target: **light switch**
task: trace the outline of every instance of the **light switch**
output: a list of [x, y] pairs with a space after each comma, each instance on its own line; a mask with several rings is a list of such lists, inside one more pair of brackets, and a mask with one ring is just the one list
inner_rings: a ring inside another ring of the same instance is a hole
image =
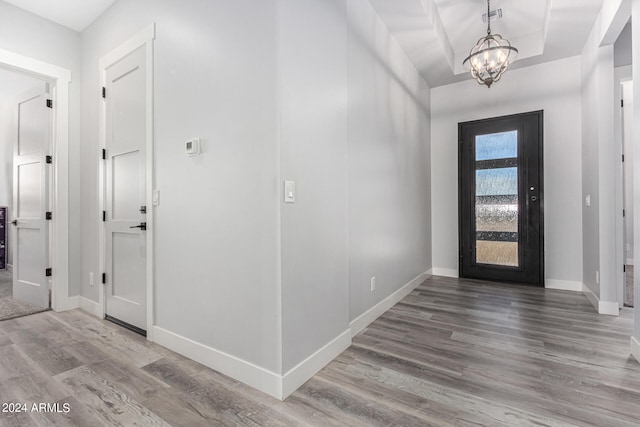
[[295, 182], [293, 181], [285, 181], [284, 188], [284, 202], [287, 203], [295, 203]]
[[185, 154], [190, 157], [192, 156], [196, 156], [200, 154], [200, 138], [192, 138], [192, 139], [185, 141]]

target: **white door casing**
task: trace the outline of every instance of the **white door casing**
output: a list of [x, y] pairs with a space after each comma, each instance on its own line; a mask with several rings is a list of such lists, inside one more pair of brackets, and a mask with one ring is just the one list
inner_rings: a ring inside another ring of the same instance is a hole
[[17, 139], [14, 147], [13, 182], [13, 261], [14, 265], [13, 282], [13, 297], [18, 300], [47, 309], [50, 305], [50, 282], [45, 272], [49, 265], [49, 227], [45, 215], [49, 208], [50, 165], [45, 161], [50, 152], [51, 118], [51, 108], [47, 107], [48, 89], [49, 85], [43, 82], [42, 87], [22, 95], [17, 102]]
[[146, 57], [144, 47], [140, 47], [106, 69], [105, 103], [106, 107], [106, 144], [105, 148], [106, 188], [106, 219], [105, 223], [106, 239], [106, 314], [146, 331], [146, 198], [146, 128], [145, 124], [146, 108]]

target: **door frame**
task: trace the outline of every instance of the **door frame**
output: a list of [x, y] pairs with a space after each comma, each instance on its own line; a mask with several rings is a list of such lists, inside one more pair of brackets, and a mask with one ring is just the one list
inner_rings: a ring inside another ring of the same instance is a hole
[[[616, 245], [615, 256], [617, 268], [615, 273], [616, 281], [616, 292], [619, 309], [624, 307], [624, 299], [626, 276], [624, 268], [619, 267], [627, 264], [625, 241], [626, 234], [626, 230], [624, 226], [625, 218], [622, 213], [625, 208], [624, 203], [624, 165], [622, 161], [616, 161], [615, 180], [614, 184], [615, 190], [615, 202], [617, 214], [615, 216], [615, 229]], [[622, 90], [621, 86], [623, 82], [632, 81], [632, 66], [626, 66], [622, 67], [614, 68], [614, 128], [615, 154], [617, 158], [621, 160], [624, 154], [625, 161], [634, 161], [632, 153], [624, 153], [623, 146], [623, 116], [620, 101], [622, 98]]]
[[[147, 209], [146, 219], [148, 230], [146, 237], [146, 294], [147, 314], [146, 325], [147, 339], [153, 342], [154, 306], [154, 216], [153, 191], [154, 187], [153, 152], [154, 139], [153, 130], [153, 41], [156, 35], [155, 24], [154, 22], [131, 37], [126, 41], [102, 57], [99, 62], [100, 87], [106, 87], [106, 69], [140, 47], [144, 47], [146, 54], [146, 141], [146, 193], [145, 197]], [[100, 155], [98, 161], [99, 178], [98, 187], [100, 213], [105, 210], [106, 202], [106, 167]], [[99, 267], [102, 272], [106, 271], [106, 236], [104, 222], [99, 222]], [[103, 99], [100, 105], [100, 149], [106, 149], [106, 104]], [[106, 285], [101, 282], [99, 296], [99, 317], [104, 318], [106, 313]], [[100, 90], [96, 90], [97, 97]]]
[[51, 284], [51, 307], [54, 311], [59, 312], [73, 309], [79, 306], [78, 297], [69, 297], [69, 179], [69, 88], [71, 81], [71, 71], [67, 69], [32, 58], [2, 49], [0, 49], [0, 67], [25, 74], [42, 80], [51, 84], [51, 94], [54, 101], [53, 118], [50, 147], [53, 158], [51, 181], [49, 185], [52, 190], [50, 196], [50, 202], [54, 215], [50, 229], [50, 265], [52, 269]]
[[[458, 123], [458, 228], [459, 276], [463, 278], [463, 255], [462, 250], [464, 237], [462, 233], [466, 219], [462, 215], [463, 207], [475, 200], [475, 196], [463, 194], [461, 187], [466, 171], [461, 148], [463, 143], [463, 129], [468, 125], [485, 124], [489, 126], [496, 122], [512, 119], [537, 117], [538, 148], [537, 153], [537, 161], [539, 166], [538, 189], [537, 193], [539, 210], [539, 218], [538, 231], [539, 245], [538, 249], [539, 265], [537, 270], [539, 275], [537, 283], [527, 282], [500, 278], [490, 279], [529, 286], [545, 287], [545, 262], [544, 233], [544, 121], [544, 110], [536, 110], [526, 112], [474, 120]], [[520, 181], [525, 179], [518, 176], [518, 187], [523, 189], [529, 185], [525, 182]], [[503, 271], [508, 275], [509, 269], [504, 267]], [[524, 197], [528, 198], [528, 192]]]

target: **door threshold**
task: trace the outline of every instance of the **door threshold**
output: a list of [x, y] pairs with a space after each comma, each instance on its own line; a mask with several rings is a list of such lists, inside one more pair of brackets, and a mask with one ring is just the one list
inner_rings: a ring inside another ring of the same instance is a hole
[[147, 331], [140, 328], [123, 321], [108, 315], [105, 315], [105, 320], [109, 321], [129, 330], [142, 336], [147, 337]]

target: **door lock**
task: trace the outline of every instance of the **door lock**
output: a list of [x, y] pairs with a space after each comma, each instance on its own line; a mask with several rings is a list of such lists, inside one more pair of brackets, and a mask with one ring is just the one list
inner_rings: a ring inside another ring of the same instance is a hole
[[537, 196], [534, 195], [530, 197], [530, 199], [532, 202], [536, 202], [537, 200]]
[[129, 227], [132, 229], [135, 228], [140, 228], [141, 230], [145, 230], [147, 229], [146, 224], [146, 222], [142, 222], [138, 225]]
[[146, 214], [147, 212], [147, 207], [145, 206], [141, 206], [139, 210], [140, 213], [142, 214]]
[[18, 222], [17, 220], [13, 220], [12, 222], [11, 220], [11, 224], [14, 224], [12, 225], [17, 226]]

